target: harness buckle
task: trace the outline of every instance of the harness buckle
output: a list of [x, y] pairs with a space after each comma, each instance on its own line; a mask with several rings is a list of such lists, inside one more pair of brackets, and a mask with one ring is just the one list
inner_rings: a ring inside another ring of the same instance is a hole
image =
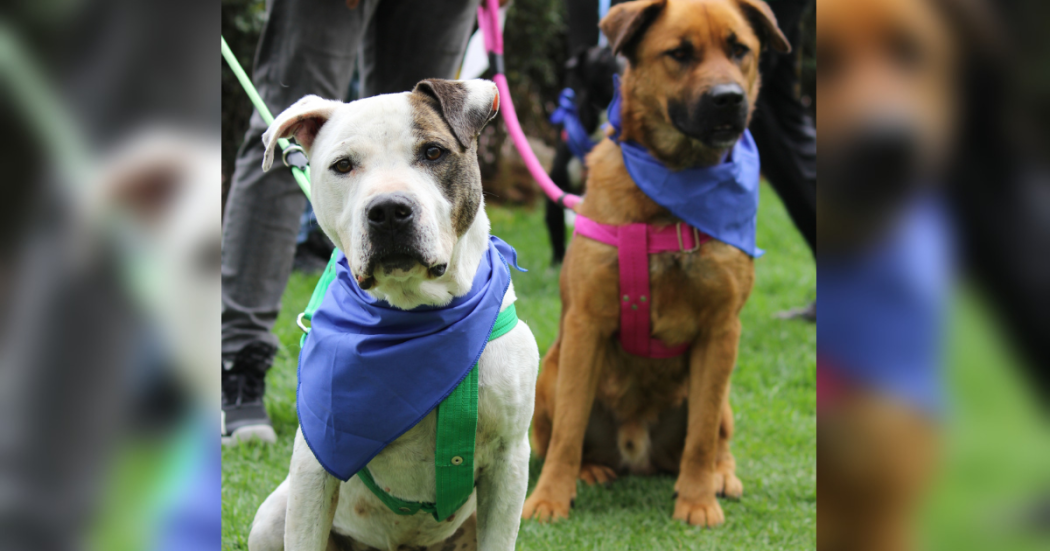
[[303, 320], [306, 315], [306, 312], [301, 312], [297, 317], [296, 322], [299, 327], [304, 333], [310, 333], [310, 328], [304, 325]]
[[290, 143], [286, 148], [282, 150], [282, 161], [285, 166], [291, 168], [295, 165], [291, 165], [288, 160], [288, 156], [290, 153], [299, 152], [306, 156], [305, 150], [298, 144]]
[[691, 253], [697, 251], [700, 247], [700, 238], [698, 229], [694, 227], [690, 227], [693, 231], [694, 247], [688, 250], [684, 248], [684, 243], [682, 233], [682, 222], [676, 222], [676, 230], [680, 252]]

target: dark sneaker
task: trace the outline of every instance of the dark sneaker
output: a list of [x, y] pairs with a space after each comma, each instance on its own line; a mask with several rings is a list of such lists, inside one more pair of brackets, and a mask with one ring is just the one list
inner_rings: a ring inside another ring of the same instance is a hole
[[265, 374], [272, 362], [276, 349], [272, 346], [258, 341], [246, 346], [231, 359], [224, 359], [222, 369], [222, 418], [221, 427], [222, 445], [228, 445], [255, 439], [272, 443], [276, 443], [276, 436], [262, 400], [265, 392]]

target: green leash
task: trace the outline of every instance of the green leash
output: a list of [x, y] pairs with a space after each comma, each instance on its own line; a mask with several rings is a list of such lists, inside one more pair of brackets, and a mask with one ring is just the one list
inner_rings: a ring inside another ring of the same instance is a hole
[[[421, 511], [431, 513], [438, 522], [445, 520], [466, 503], [474, 489], [474, 457], [478, 412], [478, 372], [476, 363], [464, 379], [437, 408], [437, 431], [435, 456], [436, 476], [436, 503], [409, 502], [393, 497], [378, 487], [367, 468], [363, 468], [356, 474], [368, 488], [394, 512], [400, 515], [411, 515]], [[304, 311], [297, 317], [297, 323], [304, 333], [300, 342], [302, 348], [310, 330], [303, 322], [311, 320], [324, 298], [329, 287], [336, 277], [337, 248], [333, 253]], [[221, 43], [222, 54], [264, 121], [271, 125], [274, 118], [223, 37]], [[306, 196], [310, 199], [310, 183], [305, 165], [299, 166], [288, 162], [289, 153], [303, 150], [282, 137], [278, 142], [282, 150], [282, 157]], [[498, 314], [488, 340], [492, 341], [513, 329], [518, 321], [514, 304]]]
[[[259, 95], [253, 84], [222, 36], [221, 38], [221, 54], [228, 64], [256, 109], [267, 124], [272, 124], [274, 118], [265, 103]], [[304, 166], [297, 166], [288, 163], [288, 155], [295, 151], [303, 151], [298, 145], [293, 145], [288, 139], [280, 138], [278, 144], [282, 150], [282, 158], [284, 162], [291, 170], [295, 179], [307, 198], [311, 198], [309, 178]]]

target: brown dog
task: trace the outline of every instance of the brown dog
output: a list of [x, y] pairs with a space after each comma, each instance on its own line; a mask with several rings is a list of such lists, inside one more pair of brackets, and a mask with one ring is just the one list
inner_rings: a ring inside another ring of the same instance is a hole
[[[992, 30], [984, 25], [978, 3], [949, 0], [820, 0], [817, 5], [817, 48], [820, 65], [817, 83], [821, 185], [818, 189], [818, 240], [822, 247], [818, 265], [831, 256], [862, 252], [901, 225], [902, 212], [924, 188], [940, 184], [959, 132], [958, 110], [963, 102], [961, 78], [965, 49], [990, 47]], [[819, 349], [827, 345], [822, 338], [818, 348], [818, 548], [830, 550], [906, 550], [915, 547], [912, 526], [937, 463], [939, 430], [936, 421], [902, 389], [910, 388], [905, 380], [896, 389], [849, 377], [855, 372]], [[879, 370], [893, 374], [895, 366], [882, 364]], [[884, 340], [884, 346], [911, 346]], [[925, 290], [920, 300], [935, 301]]]
[[[728, 397], [730, 375], [735, 365], [740, 328], [738, 315], [753, 285], [753, 260], [737, 248], [712, 239], [694, 252], [659, 253], [649, 256], [652, 336], [670, 345], [690, 345], [685, 355], [664, 360], [628, 355], [615, 337], [620, 325], [618, 255], [615, 247], [585, 238], [572, 240], [561, 275], [562, 316], [559, 335], [544, 359], [537, 387], [532, 449], [547, 459], [541, 477], [523, 512], [524, 518], [566, 518], [576, 493], [577, 476], [590, 483], [608, 481], [618, 470], [642, 474], [658, 471], [677, 472], [675, 518], [695, 525], [716, 526], [725, 520], [715, 495], [739, 497], [743, 491], [728, 444], [733, 427]], [[641, 0], [617, 5], [599, 24], [615, 50], [630, 61], [622, 81], [622, 139], [636, 141], [672, 170], [716, 164], [738, 140], [753, 111], [760, 85], [758, 58], [763, 45], [787, 52], [790, 48], [768, 6], [760, 0]], [[675, 223], [679, 221], [640, 190], [627, 173], [618, 144], [606, 138], [588, 157], [588, 193], [579, 213], [602, 224]], [[738, 95], [731, 125], [724, 116], [708, 117], [713, 97], [728, 87]]]

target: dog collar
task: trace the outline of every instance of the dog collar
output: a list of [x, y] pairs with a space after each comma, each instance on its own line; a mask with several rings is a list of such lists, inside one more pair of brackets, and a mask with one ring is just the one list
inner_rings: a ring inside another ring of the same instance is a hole
[[460, 507], [473, 489], [473, 453], [477, 419], [476, 365], [487, 342], [512, 328], [517, 319], [512, 308], [499, 312], [510, 281], [509, 265], [517, 268], [515, 249], [493, 236], [480, 263], [470, 291], [444, 307], [422, 307], [406, 311], [377, 300], [361, 290], [352, 277], [345, 256], [338, 251], [314, 294], [322, 297], [312, 316], [312, 326], [300, 354], [297, 410], [304, 438], [321, 465], [330, 473], [344, 482], [356, 474], [368, 485], [370, 474], [364, 468], [380, 451], [438, 407], [438, 501], [432, 505], [406, 506], [397, 497], [376, 494], [387, 504], [397, 501], [396, 514], [411, 514], [426, 509], [441, 521]]
[[755, 240], [759, 194], [760, 160], [757, 149], [750, 132], [746, 129], [725, 162], [711, 167], [699, 167], [673, 172], [640, 145], [632, 141], [619, 139], [622, 128], [622, 100], [619, 75], [614, 75], [614, 97], [608, 109], [609, 123], [613, 130], [612, 139], [619, 144], [626, 169], [635, 183], [649, 198], [704, 234], [738, 248], [751, 257], [761, 256], [764, 252], [756, 247]]

